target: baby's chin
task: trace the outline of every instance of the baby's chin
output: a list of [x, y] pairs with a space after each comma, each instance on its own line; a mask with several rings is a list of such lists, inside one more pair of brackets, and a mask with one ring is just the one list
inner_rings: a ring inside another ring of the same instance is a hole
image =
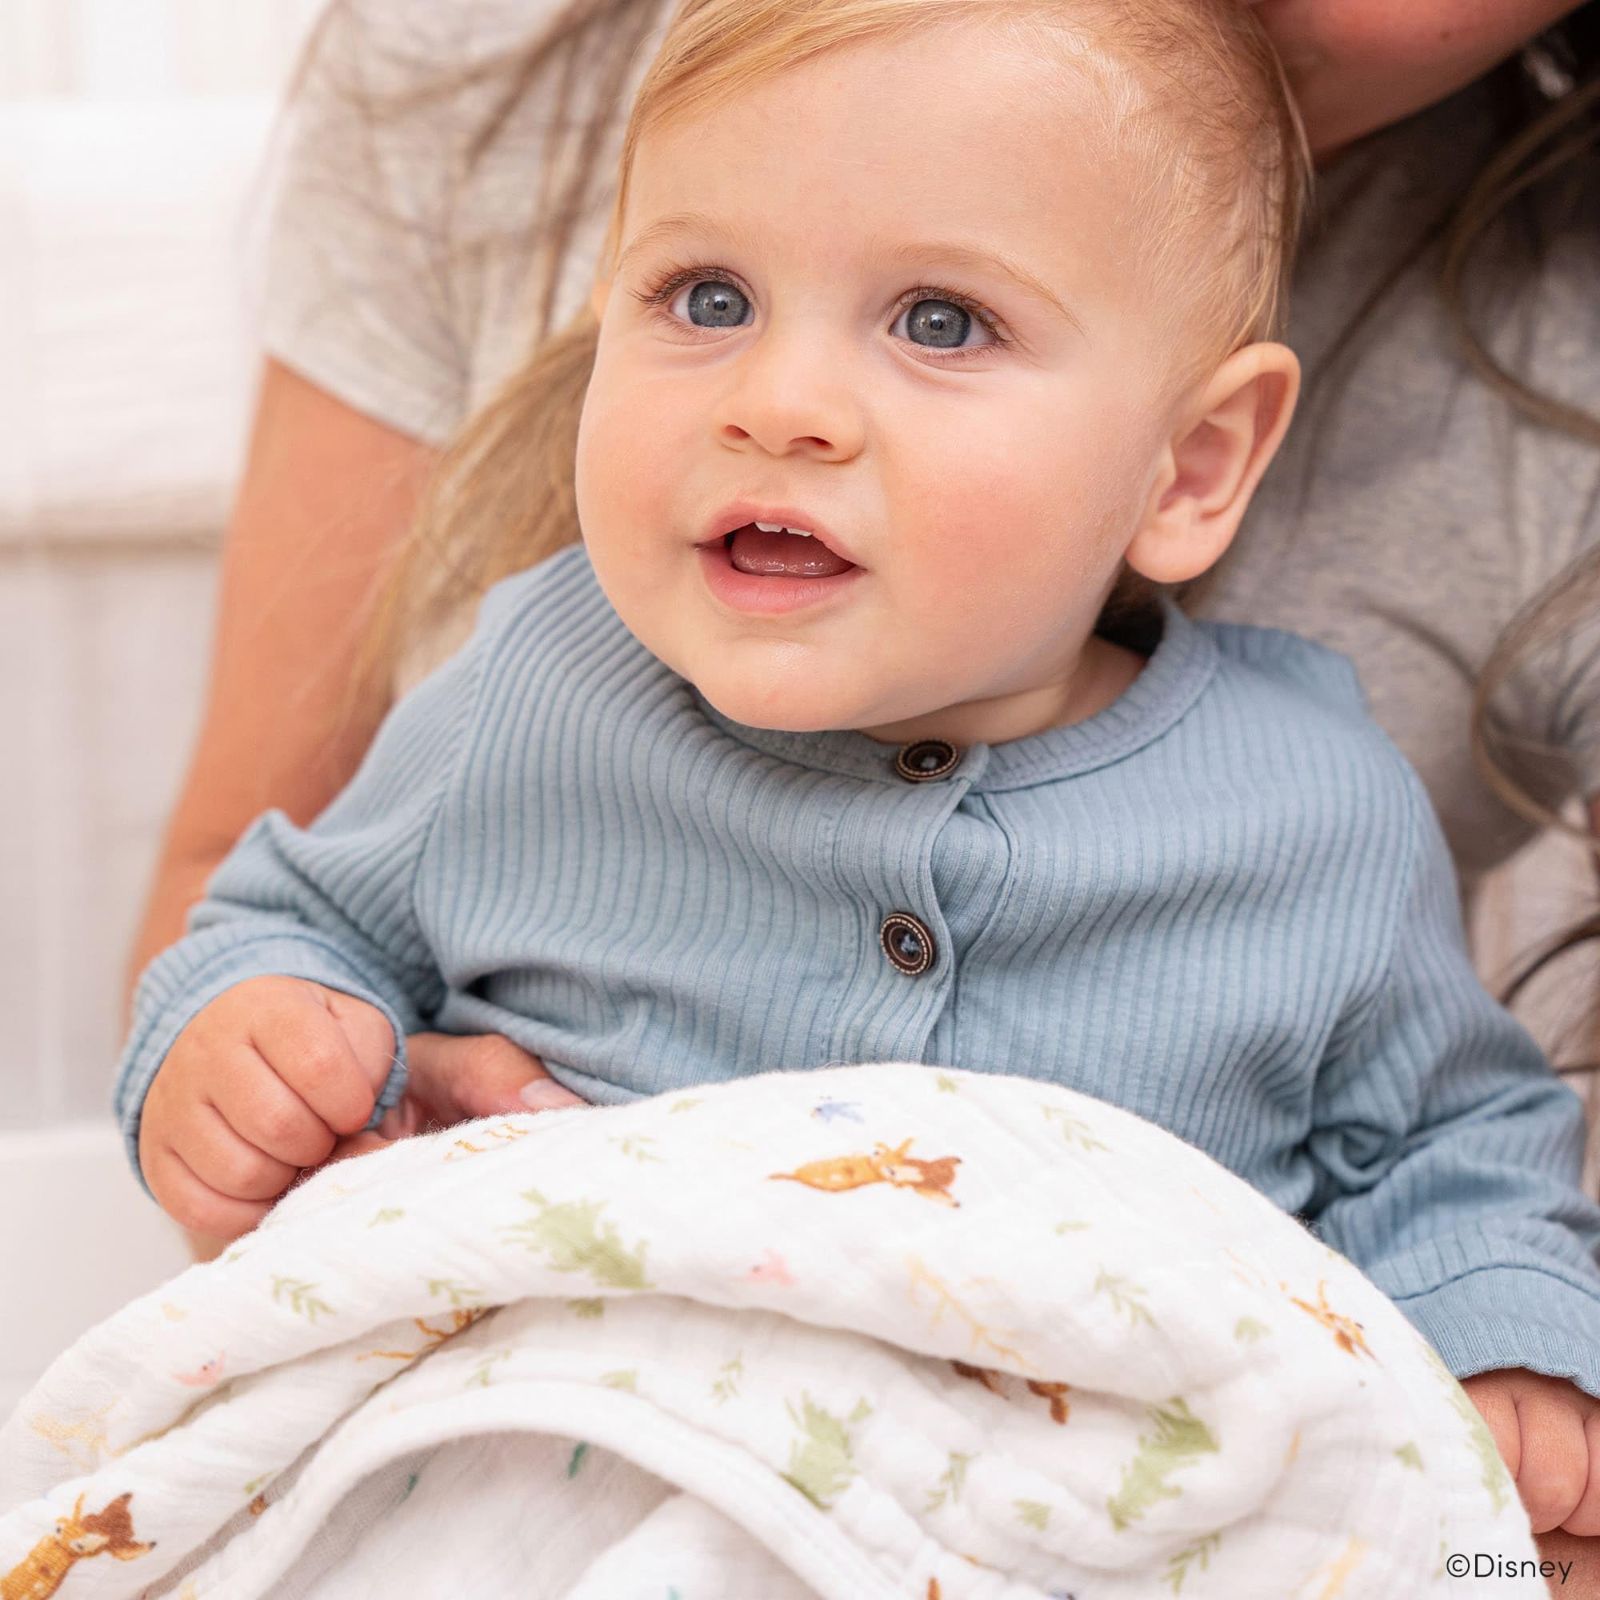
[[798, 672], [774, 675], [760, 683], [732, 671], [711, 671], [690, 676], [701, 696], [723, 716], [743, 726], [784, 732], [803, 733], [861, 729], [887, 721], [882, 703], [862, 696], [859, 686], [826, 684]]

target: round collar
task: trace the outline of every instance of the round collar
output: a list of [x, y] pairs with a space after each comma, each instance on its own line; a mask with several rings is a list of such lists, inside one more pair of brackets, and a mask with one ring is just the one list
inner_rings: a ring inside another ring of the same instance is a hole
[[[1160, 637], [1143, 670], [1124, 694], [1091, 718], [1016, 740], [968, 746], [950, 777], [964, 779], [978, 792], [1020, 788], [1073, 777], [1125, 758], [1157, 740], [1181, 719], [1209, 682], [1217, 662], [1216, 647], [1204, 628], [1185, 615], [1169, 598], [1160, 600]], [[728, 737], [775, 758], [800, 767], [904, 787], [893, 766], [899, 747], [851, 730], [796, 732], [752, 727], [725, 717], [691, 685], [694, 702], [707, 720]]]

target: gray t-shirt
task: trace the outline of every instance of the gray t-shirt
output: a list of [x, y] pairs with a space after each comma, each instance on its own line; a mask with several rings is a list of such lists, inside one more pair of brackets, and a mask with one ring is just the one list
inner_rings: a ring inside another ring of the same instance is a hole
[[[1337, 362], [1329, 355], [1372, 289], [1496, 147], [1488, 90], [1479, 85], [1351, 150], [1322, 177], [1319, 205], [1297, 278], [1289, 335], [1309, 378], [1301, 412], [1251, 509], [1236, 549], [1193, 604], [1200, 615], [1290, 628], [1336, 647], [1355, 662], [1376, 716], [1424, 776], [1468, 888], [1536, 831], [1501, 802], [1475, 769], [1468, 736], [1472, 686], [1496, 639], [1517, 610], [1600, 537], [1600, 450], [1523, 420], [1466, 366], [1438, 294], [1436, 250], [1402, 275]], [[518, 101], [463, 188], [464, 152], [496, 101], [494, 75], [386, 116], [358, 109], [348, 94], [406, 94], [535, 36], [561, 9], [555, 0], [364, 0], [359, 28], [334, 26], [288, 128], [266, 283], [263, 338], [273, 356], [357, 409], [418, 438], [438, 442], [511, 371], [535, 340], [547, 290], [557, 329], [583, 305], [605, 229], [626, 110], [673, 6], [656, 0], [599, 155], [598, 179], [565, 263], [556, 270], [534, 236], [548, 150], [560, 171], [573, 152], [551, 125], [574, 126], [590, 102], [558, 106], [553, 67]], [[1539, 388], [1600, 412], [1600, 207], [1565, 198], [1542, 261], [1503, 270], [1474, 318], [1501, 359]], [[1527, 744], [1517, 775], [1548, 803], [1600, 789], [1600, 627], [1542, 653], [1517, 675], [1503, 704]]]

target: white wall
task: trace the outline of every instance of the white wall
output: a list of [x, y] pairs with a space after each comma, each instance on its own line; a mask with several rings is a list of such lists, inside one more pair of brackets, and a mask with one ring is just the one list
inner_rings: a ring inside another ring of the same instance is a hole
[[283, 73], [321, 0], [0, 0], [0, 100], [42, 97], [116, 99], [132, 97], [163, 100], [275, 93], [283, 79]]
[[210, 621], [215, 550], [246, 422], [255, 361], [247, 309], [248, 257], [266, 203], [264, 145], [313, 0], [0, 0], [0, 769], [0, 1005], [13, 1025], [0, 1130], [105, 1116], [107, 1079], [118, 1042], [117, 986], [156, 836], [193, 730]]
[[187, 1256], [175, 1232], [134, 1185], [109, 1118], [109, 1078], [120, 1041], [120, 973], [155, 851], [200, 709], [220, 531], [245, 430], [255, 362], [247, 305], [252, 227], [265, 210], [263, 153], [280, 89], [317, 0], [0, 0], [0, 1012], [8, 1021], [0, 1078], [0, 1296], [19, 1313], [0, 1324], [0, 1411], [71, 1338], [125, 1299], [180, 1269]]

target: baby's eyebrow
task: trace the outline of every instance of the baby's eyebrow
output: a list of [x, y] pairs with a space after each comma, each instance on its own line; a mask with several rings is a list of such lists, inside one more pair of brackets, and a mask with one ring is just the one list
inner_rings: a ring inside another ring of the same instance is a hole
[[642, 228], [618, 254], [615, 270], [618, 275], [632, 256], [655, 244], [684, 233], [696, 233], [724, 239], [739, 248], [750, 249], [755, 242], [753, 234], [706, 213], [690, 211], [669, 214], [654, 221]]
[[[1033, 299], [1043, 302], [1082, 335], [1082, 322], [1049, 286], [1020, 263], [1002, 254], [955, 241], [911, 241], [889, 245], [880, 251], [884, 260], [901, 264], [941, 262], [959, 270], [1000, 272]], [[685, 233], [696, 233], [725, 240], [739, 248], [749, 250], [756, 246], [756, 234], [701, 212], [680, 212], [661, 217], [643, 227], [621, 251], [614, 270], [619, 274], [632, 256], [667, 239]]]
[[896, 262], [941, 261], [962, 270], [978, 271], [993, 270], [1007, 277], [1026, 294], [1045, 303], [1082, 334], [1084, 330], [1080, 320], [1046, 283], [1014, 259], [992, 251], [954, 242], [908, 241], [882, 251], [885, 258]]

